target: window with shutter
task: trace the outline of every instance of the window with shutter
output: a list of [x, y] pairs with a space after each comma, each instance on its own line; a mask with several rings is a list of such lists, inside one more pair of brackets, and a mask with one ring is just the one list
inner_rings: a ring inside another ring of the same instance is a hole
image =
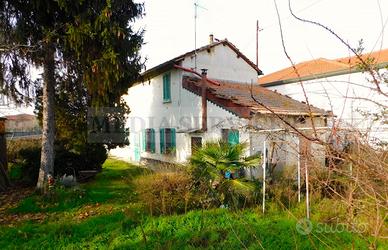
[[171, 74], [169, 73], [163, 75], [163, 101], [164, 103], [171, 102]]
[[176, 148], [176, 132], [175, 128], [164, 128], [160, 129], [160, 139], [161, 137], [160, 143], [161, 153], [166, 153], [168, 154], [174, 152]]
[[144, 138], [144, 151], [148, 152], [155, 153], [155, 130], [151, 128], [149, 129], [145, 129]]
[[222, 129], [221, 133], [222, 135], [222, 140], [229, 143], [229, 144], [234, 145], [239, 143], [239, 131], [234, 129]]
[[237, 130], [230, 130], [228, 134], [228, 143], [232, 145], [238, 144], [239, 142], [239, 131]]

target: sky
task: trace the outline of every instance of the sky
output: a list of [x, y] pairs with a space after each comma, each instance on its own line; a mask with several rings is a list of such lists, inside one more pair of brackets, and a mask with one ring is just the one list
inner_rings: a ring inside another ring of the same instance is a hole
[[[259, 33], [259, 66], [265, 74], [290, 66], [290, 62], [286, 57], [283, 50], [274, 0], [241, 0], [237, 1], [225, 0], [197, 0], [198, 4], [197, 26], [197, 47], [205, 45], [209, 42], [209, 34], [214, 34], [215, 38], [222, 39], [226, 38], [235, 45], [250, 59], [254, 62], [256, 61], [256, 20], [259, 20], [259, 25], [262, 29]], [[388, 18], [388, 0], [291, 0], [291, 6], [296, 15], [302, 18], [317, 21], [329, 27], [354, 48], [358, 47], [359, 42], [362, 38], [365, 52], [388, 48], [387, 26]], [[142, 49], [142, 57], [147, 58], [146, 65], [148, 69], [181, 54], [194, 49], [194, 0], [144, 0], [146, 16], [136, 22], [136, 29], [145, 28], [145, 44]], [[349, 50], [330, 33], [319, 27], [299, 21], [292, 17], [288, 8], [288, 0], [276, 0], [279, 11], [286, 49], [295, 63], [322, 57], [332, 59], [350, 55]]]

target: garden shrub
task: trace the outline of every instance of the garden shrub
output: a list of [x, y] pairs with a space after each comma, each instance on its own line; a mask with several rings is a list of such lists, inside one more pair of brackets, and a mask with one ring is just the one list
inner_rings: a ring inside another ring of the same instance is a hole
[[[103, 145], [93, 144], [86, 144], [79, 148], [78, 151], [66, 149], [59, 143], [55, 145], [55, 149], [54, 176], [59, 177], [65, 174], [78, 176], [78, 172], [81, 170], [99, 170], [107, 158], [107, 153], [106, 149]], [[9, 161], [20, 168], [21, 172], [21, 178], [19, 178], [24, 184], [31, 185], [35, 185], [38, 178], [40, 165], [41, 147], [41, 139], [18, 139], [16, 140], [11, 140], [7, 142], [8, 158]]]
[[149, 209], [150, 214], [170, 214], [186, 212], [191, 204], [193, 198], [190, 189], [191, 183], [191, 179], [189, 175], [185, 173], [157, 173], [155, 174], [145, 175], [136, 179], [135, 181], [136, 191], [138, 193], [140, 201]]
[[193, 177], [193, 186], [196, 193], [198, 193], [202, 208], [217, 207], [228, 207], [234, 209], [245, 207], [250, 204], [255, 204], [257, 200], [257, 196], [260, 188], [257, 182], [252, 182], [242, 178], [238, 174], [243, 168], [256, 167], [260, 162], [260, 156], [256, 155], [245, 157], [246, 144], [235, 144], [233, 145], [221, 140], [219, 141], [211, 141], [206, 143], [193, 154], [190, 159], [190, 170]]
[[14, 173], [17, 169], [11, 169], [14, 167], [18, 169], [20, 175], [16, 179], [28, 185], [35, 185], [38, 177], [40, 163], [41, 139], [16, 139], [14, 140], [7, 140], [7, 153], [8, 161], [11, 163], [10, 166], [14, 166], [10, 169], [10, 173]]

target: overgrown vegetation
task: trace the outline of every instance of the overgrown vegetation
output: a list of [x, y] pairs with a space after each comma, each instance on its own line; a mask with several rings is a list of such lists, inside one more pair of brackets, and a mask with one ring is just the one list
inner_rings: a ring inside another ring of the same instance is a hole
[[[139, 202], [139, 196], [135, 194], [136, 185], [148, 178], [164, 178], [154, 176], [146, 169], [115, 160], [108, 159], [103, 166], [103, 170], [93, 182], [69, 189], [56, 189], [52, 196], [43, 197], [36, 195], [27, 198], [1, 216], [14, 216], [25, 217], [25, 219], [0, 226], [0, 249], [81, 249], [85, 248], [140, 249], [180, 249], [184, 248], [195, 249], [238, 249], [242, 248], [259, 249], [305, 249], [320, 248], [347, 249], [351, 248], [364, 249], [370, 245], [370, 239], [359, 234], [349, 232], [345, 230], [341, 232], [330, 232], [330, 230], [317, 230], [309, 235], [303, 235], [298, 232], [296, 225], [299, 218], [293, 214], [304, 214], [300, 207], [288, 212], [275, 204], [273, 208], [269, 205], [269, 213], [263, 216], [259, 209], [254, 208], [242, 210], [221, 209], [199, 210], [192, 211], [185, 214], [164, 216], [152, 216]], [[46, 214], [43, 219], [34, 220], [34, 216], [42, 213]], [[377, 246], [383, 249], [388, 246], [386, 242], [378, 242]], [[314, 210], [314, 214], [320, 214], [321, 206]], [[314, 228], [319, 229], [324, 225], [314, 224]]]
[[245, 157], [246, 144], [236, 144], [232, 145], [227, 142], [220, 140], [221, 141], [208, 142], [201, 148], [198, 149], [192, 156], [190, 160], [191, 173], [193, 180], [193, 188], [195, 192], [201, 195], [199, 199], [202, 204], [203, 208], [207, 207], [222, 206], [233, 208], [239, 208], [244, 206], [249, 203], [254, 204], [256, 199], [256, 194], [258, 190], [254, 183], [243, 178], [244, 168], [255, 167], [259, 165], [260, 161], [260, 156], [256, 155]]

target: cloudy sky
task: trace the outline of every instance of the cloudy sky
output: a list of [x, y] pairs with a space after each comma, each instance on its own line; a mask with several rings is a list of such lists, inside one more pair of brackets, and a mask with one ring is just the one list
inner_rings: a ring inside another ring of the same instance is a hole
[[[226, 38], [234, 44], [254, 62], [256, 57], [256, 41], [255, 37], [256, 21], [258, 19], [262, 30], [259, 34], [259, 67], [267, 74], [290, 65], [283, 52], [274, 0], [241, 0], [237, 1], [225, 0], [198, 0], [198, 4], [204, 8], [198, 8], [197, 31], [197, 45], [201, 46], [207, 44], [209, 34], [213, 34], [217, 38], [222, 39]], [[291, 6], [296, 15], [306, 19], [317, 21], [331, 28], [353, 47], [357, 47], [359, 40], [363, 39], [366, 52], [383, 48], [388, 48], [388, 37], [384, 31], [388, 18], [388, 0], [291, 0]], [[194, 0], [145, 0], [145, 6], [146, 16], [136, 25], [145, 29], [145, 43], [142, 53], [148, 59], [146, 64], [148, 68], [155, 66], [180, 54], [194, 49]], [[288, 9], [288, 0], [277, 0], [287, 50], [295, 62], [299, 62], [321, 57], [332, 59], [349, 55], [349, 50], [330, 34], [321, 28], [299, 21], [292, 17]]]

